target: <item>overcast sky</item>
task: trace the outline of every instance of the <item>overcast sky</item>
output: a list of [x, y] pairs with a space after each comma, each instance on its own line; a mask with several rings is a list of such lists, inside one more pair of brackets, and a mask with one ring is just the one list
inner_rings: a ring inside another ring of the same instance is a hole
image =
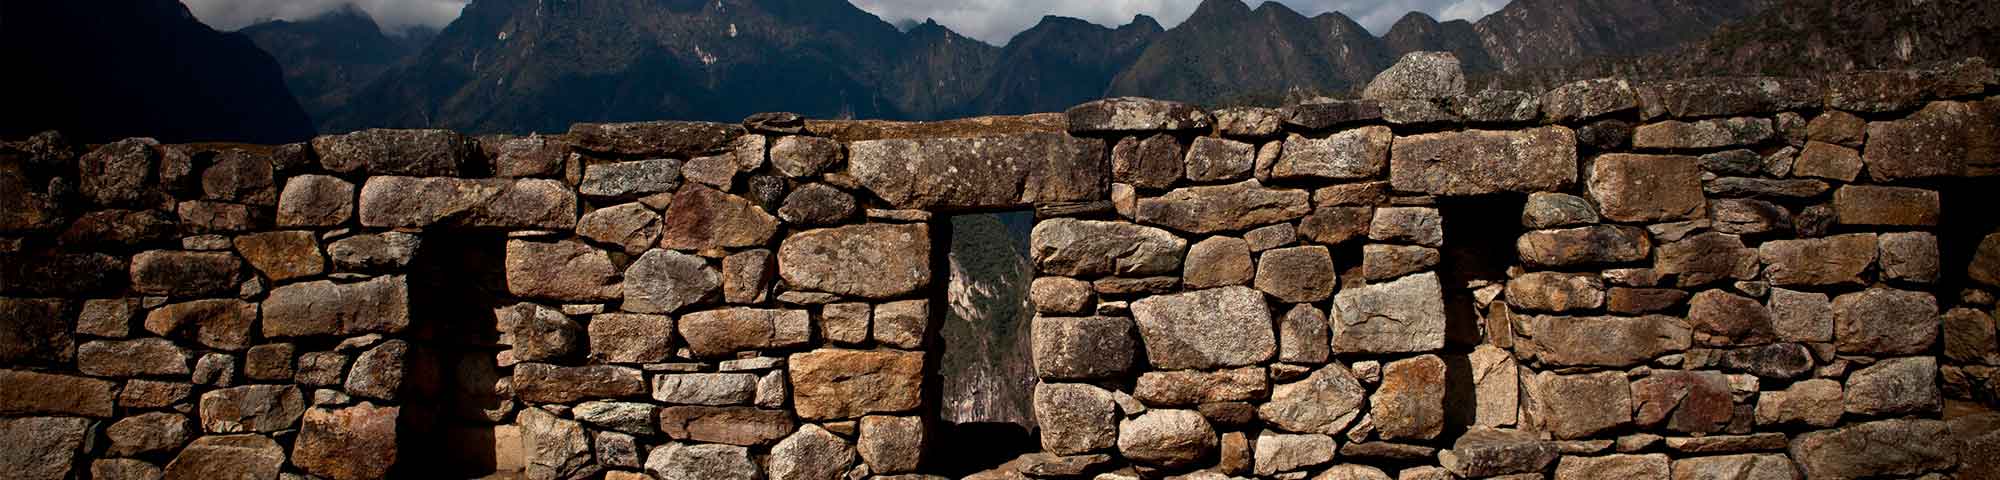
[[[998, 45], [1035, 24], [1044, 14], [1074, 17], [1109, 26], [1123, 25], [1138, 14], [1152, 15], [1169, 29], [1186, 19], [1201, 0], [852, 0], [856, 5], [889, 21], [933, 19], [962, 34]], [[265, 19], [300, 19], [312, 17], [346, 3], [354, 3], [370, 13], [386, 30], [399, 31], [414, 25], [441, 27], [455, 18], [467, 0], [183, 0], [207, 24], [222, 30], [234, 30]], [[1332, 10], [1344, 13], [1379, 35], [1408, 11], [1422, 11], [1441, 20], [1462, 19], [1475, 20], [1504, 6], [1508, 0], [1278, 0], [1308, 17]]]

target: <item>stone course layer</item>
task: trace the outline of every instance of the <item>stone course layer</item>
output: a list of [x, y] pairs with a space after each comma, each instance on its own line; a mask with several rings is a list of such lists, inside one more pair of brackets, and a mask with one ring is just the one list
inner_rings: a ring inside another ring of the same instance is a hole
[[1989, 479], [2000, 473], [2000, 347], [1994, 299], [1999, 292], [2000, 74], [1978, 59], [1909, 72], [1863, 72], [1806, 79], [1590, 80], [1546, 92], [1470, 92], [1450, 54], [1418, 53], [1383, 74], [1361, 99], [1221, 110], [1140, 98], [1102, 99], [1059, 113], [932, 122], [818, 121], [765, 113], [736, 124], [681, 122], [577, 125], [565, 134], [468, 136], [441, 130], [366, 130], [291, 145], [165, 144], [142, 138], [79, 146], [52, 132], [0, 145], [0, 477], [22, 479], [350, 479], [509, 476], [531, 479], [921, 479], [956, 470], [962, 453], [1004, 447], [945, 433], [937, 412], [949, 214], [1032, 209], [1032, 374], [1034, 452], [973, 478], [1218, 479]]

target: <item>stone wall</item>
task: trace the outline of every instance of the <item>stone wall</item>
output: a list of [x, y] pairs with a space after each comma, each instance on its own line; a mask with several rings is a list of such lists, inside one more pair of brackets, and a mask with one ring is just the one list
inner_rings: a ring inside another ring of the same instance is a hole
[[1107, 99], [1055, 114], [919, 123], [806, 121], [786, 114], [757, 115], [739, 125], [678, 122], [578, 125], [565, 135], [468, 137], [445, 131], [365, 131], [286, 146], [163, 145], [142, 138], [83, 148], [50, 133], [0, 146], [0, 454], [10, 478], [380, 478], [518, 473], [530, 479], [924, 478], [954, 452], [993, 446], [942, 442], [937, 420], [944, 220], [957, 213], [1032, 209], [1034, 414], [1041, 451], [980, 475], [990, 478], [1863, 478], [1987, 478], [2000, 468], [2000, 377], [1993, 294], [2000, 291], [2000, 220], [1989, 209], [2000, 166], [2000, 75], [1977, 60], [1922, 71], [1868, 72], [1817, 79], [1734, 78], [1666, 82], [1584, 81], [1546, 93], [1466, 92], [1454, 65], [1419, 56], [1381, 76], [1362, 100], [1214, 110], [1144, 99]]

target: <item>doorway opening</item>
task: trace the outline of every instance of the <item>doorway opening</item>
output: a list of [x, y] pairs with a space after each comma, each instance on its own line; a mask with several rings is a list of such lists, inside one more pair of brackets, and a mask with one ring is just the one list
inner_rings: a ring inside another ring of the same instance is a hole
[[[940, 324], [934, 348], [927, 353], [935, 370], [928, 384], [939, 386], [933, 389], [937, 435], [930, 445], [943, 448], [931, 448], [925, 471], [956, 478], [1001, 466], [1021, 455], [1041, 451], [1031, 401], [1037, 379], [1033, 370], [1031, 325], [1035, 313], [1028, 296], [1034, 273], [1027, 242], [1035, 220], [1034, 212], [1018, 212], [962, 214], [942, 217], [932, 225], [933, 252], [947, 252], [933, 257], [933, 271], [946, 274], [934, 293], [934, 321]], [[975, 444], [978, 448], [957, 448]]]

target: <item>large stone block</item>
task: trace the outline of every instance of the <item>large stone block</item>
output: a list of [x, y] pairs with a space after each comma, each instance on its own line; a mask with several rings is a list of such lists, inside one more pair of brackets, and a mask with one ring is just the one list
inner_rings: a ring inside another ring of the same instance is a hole
[[1140, 223], [1161, 226], [1178, 231], [1204, 234], [1241, 230], [1299, 219], [1311, 211], [1308, 192], [1302, 190], [1267, 188], [1255, 179], [1228, 185], [1198, 186], [1175, 189], [1160, 197], [1143, 198], [1139, 201], [1136, 217]]
[[1136, 131], [1168, 131], [1200, 129], [1209, 127], [1213, 120], [1211, 116], [1196, 106], [1184, 103], [1135, 97], [1119, 97], [1092, 101], [1068, 109], [1065, 113], [1069, 131], [1075, 133], [1125, 132]]
[[1330, 317], [1333, 352], [1338, 353], [1399, 353], [1432, 351], [1443, 348], [1446, 324], [1441, 285], [1436, 273], [1424, 273], [1404, 277], [1390, 282], [1345, 289], [1335, 296]]
[[608, 253], [577, 240], [548, 242], [529, 240], [509, 240], [506, 246], [505, 275], [509, 293], [519, 297], [572, 302], [591, 302], [617, 299], [620, 293], [619, 272]]
[[856, 451], [847, 441], [817, 425], [805, 424], [796, 432], [774, 446], [766, 460], [766, 472], [771, 480], [807, 480], [840, 478], [856, 460]]
[[215, 296], [236, 293], [238, 275], [242, 263], [234, 254], [227, 252], [197, 252], [170, 250], [152, 250], [139, 253], [133, 257], [130, 273], [132, 289], [144, 294], [190, 297]]
[[1506, 429], [1474, 428], [1457, 438], [1451, 449], [1437, 453], [1441, 465], [1454, 474], [1466, 478], [1489, 477], [1527, 472], [1540, 472], [1557, 459], [1559, 453], [1554, 442], [1543, 441], [1531, 432]]
[[355, 206], [355, 188], [353, 184], [337, 177], [321, 175], [299, 175], [288, 180], [279, 197], [276, 219], [279, 226], [290, 227], [333, 226], [343, 224], [353, 218]]
[[379, 407], [366, 402], [356, 405], [332, 410], [316, 408], [306, 412], [301, 430], [292, 452], [291, 462], [302, 470], [314, 475], [335, 480], [360, 480], [387, 477], [398, 460], [397, 428], [400, 408], [391, 406]]
[[1952, 468], [1957, 458], [1943, 421], [1924, 419], [1892, 419], [1851, 425], [1839, 429], [1810, 432], [1793, 438], [1788, 451], [1808, 479], [1848, 479], [1884, 476], [1909, 476]]
[[1331, 295], [1337, 284], [1337, 275], [1330, 251], [1325, 246], [1305, 246], [1271, 250], [1263, 253], [1258, 264], [1255, 287], [1283, 302], [1294, 303], [1306, 303], [1323, 301]]
[[573, 125], [569, 131], [569, 138], [574, 141], [577, 148], [592, 152], [622, 156], [641, 156], [687, 158], [724, 151], [738, 138], [746, 133], [741, 125], [707, 122], [655, 121], [647, 122], [602, 124], [584, 123]]
[[1665, 480], [1669, 479], [1670, 465], [1668, 456], [1664, 454], [1647, 454], [1643, 455], [1610, 455], [1597, 457], [1563, 456], [1558, 464], [1554, 478], [1560, 480], [1619, 479], [1628, 480]]
[[235, 435], [207, 436], [198, 439], [181, 451], [165, 468], [163, 478], [170, 480], [195, 480], [225, 478], [240, 479], [259, 479], [278, 478], [281, 469], [287, 461], [287, 455], [282, 446], [264, 435]]
[[1291, 435], [1272, 433], [1265, 433], [1258, 436], [1255, 446], [1254, 467], [1258, 475], [1269, 476], [1284, 472], [1294, 471], [1325, 464], [1334, 458], [1336, 450], [1336, 443], [1332, 436], [1315, 434], [1307, 435]]
[[1278, 429], [1291, 432], [1338, 435], [1364, 413], [1361, 408], [1368, 393], [1348, 368], [1336, 363], [1318, 369], [1303, 380], [1275, 386], [1272, 391], [1271, 400], [1257, 407], [1258, 417]]
[[1768, 241], [1758, 247], [1760, 257], [1766, 265], [1765, 274], [1773, 285], [1789, 286], [1859, 285], [1863, 282], [1860, 276], [1875, 261], [1877, 253], [1877, 237], [1873, 234], [1847, 234], [1822, 238]]
[[646, 394], [646, 384], [643, 374], [638, 369], [623, 367], [598, 365], [577, 367], [566, 367], [537, 363], [523, 363], [514, 368], [512, 383], [515, 396], [524, 401], [540, 403], [571, 403], [588, 398], [637, 398]]
[[1843, 391], [1845, 410], [1849, 413], [1868, 416], [1880, 416], [1933, 413], [1940, 409], [1941, 399], [1936, 379], [1937, 363], [1934, 357], [1906, 357], [1879, 360], [1876, 364], [1851, 372]]
[[1276, 342], [1268, 307], [1262, 293], [1243, 287], [1225, 287], [1171, 295], [1152, 296], [1131, 304], [1150, 363], [1159, 369], [1207, 369], [1253, 365], [1268, 360], [1275, 354]]
[[675, 325], [673, 318], [663, 315], [610, 313], [593, 316], [587, 326], [591, 358], [599, 362], [616, 363], [645, 363], [665, 361], [672, 354], [671, 341], [674, 337]]
[[1207, 420], [1195, 411], [1154, 409], [1120, 422], [1117, 444], [1120, 455], [1134, 461], [1168, 467], [1184, 467], [1214, 457], [1218, 444], [1217, 434]]
[[1836, 189], [1833, 202], [1839, 224], [1851, 225], [1905, 227], [1937, 226], [1941, 216], [1941, 202], [1939, 192], [1914, 188], [1859, 185], [1848, 185]]
[[1756, 400], [1755, 417], [1757, 425], [1805, 425], [1822, 428], [1836, 426], [1844, 412], [1843, 403], [1844, 393], [1840, 381], [1828, 379], [1812, 379], [1795, 383], [1783, 390], [1760, 392]]
[[1279, 159], [1271, 166], [1270, 177], [1276, 179], [1321, 179], [1354, 180], [1379, 178], [1388, 164], [1393, 135], [1388, 127], [1370, 126], [1340, 132], [1322, 137], [1310, 137], [1293, 134], [1286, 138]]
[[472, 139], [447, 130], [405, 130], [371, 129], [342, 135], [330, 135], [317, 137], [311, 142], [322, 166], [329, 171], [339, 173], [359, 173], [371, 175], [455, 176], [470, 164], [476, 153]]
[[1773, 137], [1776, 132], [1770, 119], [1738, 117], [1709, 119], [1692, 121], [1670, 120], [1643, 125], [1634, 130], [1633, 147], [1644, 149], [1703, 149], [1753, 145]]
[[1521, 318], [1516, 331], [1516, 348], [1522, 355], [1552, 366], [1581, 366], [1626, 367], [1644, 364], [1659, 356], [1684, 351], [1692, 344], [1692, 332], [1686, 321], [1677, 317], [1654, 315], [1639, 317], [1577, 317], [1529, 316]]
[[1033, 357], [1035, 372], [1040, 378], [1052, 380], [1079, 380], [1119, 377], [1131, 369], [1136, 352], [1136, 344], [1133, 334], [1133, 322], [1130, 318], [1109, 317], [1065, 318], [1037, 316], [1033, 321]]
[[1636, 227], [1605, 225], [1594, 225], [1569, 229], [1532, 231], [1522, 235], [1516, 242], [1517, 250], [1524, 263], [1531, 267], [1568, 267], [1645, 261], [1652, 246], [1652, 241], [1645, 230]]
[[797, 427], [789, 411], [748, 407], [675, 406], [661, 409], [659, 413], [661, 431], [670, 438], [687, 441], [717, 443], [742, 446], [770, 445], [792, 433]]
[[880, 473], [895, 473], [912, 472], [918, 469], [927, 438], [924, 421], [921, 417], [868, 416], [860, 420], [856, 448], [857, 452], [871, 470]]
[[210, 391], [202, 395], [200, 401], [200, 418], [204, 431], [219, 433], [250, 432], [269, 433], [292, 428], [304, 412], [305, 406], [303, 395], [297, 387], [288, 385], [251, 385]]
[[1768, 308], [1755, 300], [1721, 290], [1707, 290], [1694, 295], [1689, 302], [1688, 322], [1694, 331], [1694, 341], [1705, 346], [1747, 346], [1767, 344], [1777, 340], [1777, 334]]
[[806, 231], [789, 236], [778, 251], [779, 274], [795, 288], [877, 299], [885, 299], [910, 294], [930, 284], [930, 237], [927, 227], [921, 224], [896, 225], [871, 224]]
[[2000, 102], [1989, 100], [1978, 102], [1933, 102], [1902, 120], [1871, 122], [1867, 128], [1867, 145], [1862, 157], [1870, 179], [1880, 182], [1959, 176], [1967, 174], [1990, 175], [2000, 171], [2000, 124]]
[[[52, 417], [29, 417], [25, 418], [0, 418], [0, 442], [5, 442], [8, 448], [0, 449], [0, 468], [6, 469], [8, 477], [23, 480], [62, 480], [68, 478], [83, 478], [81, 474], [71, 475], [72, 468], [79, 453], [89, 454], [84, 450], [90, 440], [91, 420], [82, 418]], [[95, 478], [106, 478], [93, 471]]]
[[1725, 478], [1740, 480], [1793, 480], [1801, 477], [1791, 459], [1781, 454], [1740, 454], [1738, 455], [1713, 456], [1677, 459], [1672, 463], [1673, 480], [1695, 480]]
[[743, 308], [730, 308], [686, 314], [679, 319], [680, 336], [694, 356], [706, 358], [723, 357], [741, 351], [798, 347], [808, 344], [812, 334], [811, 313], [803, 310], [778, 310]]
[[1483, 343], [1467, 356], [1473, 390], [1474, 414], [1473, 425], [1485, 427], [1509, 426], [1517, 423], [1518, 415], [1519, 383], [1518, 366], [1512, 353], [1507, 349]]
[[1558, 86], [1540, 97], [1541, 108], [1547, 119], [1554, 122], [1563, 123], [1587, 120], [1614, 113], [1638, 109], [1640, 99], [1628, 80], [1615, 78], [1604, 78], [1578, 81]]
[[1246, 284], [1251, 281], [1253, 273], [1250, 244], [1246, 240], [1233, 237], [1212, 237], [1195, 244], [1188, 249], [1182, 276], [1182, 283], [1185, 288], [1200, 289]]
[[516, 419], [521, 428], [523, 448], [526, 459], [525, 477], [530, 480], [569, 480], [589, 478], [602, 468], [594, 462], [587, 432], [579, 422], [561, 418], [540, 409], [525, 409]]
[[84, 377], [15, 370], [0, 370], [0, 414], [21, 415], [68, 415], [103, 418], [112, 417], [114, 390], [118, 387], [117, 383]]
[[924, 362], [923, 353], [886, 350], [872, 351], [822, 349], [790, 355], [788, 362], [793, 390], [793, 401], [799, 417], [810, 420], [830, 420], [855, 418], [872, 413], [898, 413], [908, 411], [920, 406], [923, 388]]
[[1077, 138], [1057, 133], [1028, 133], [1011, 135], [955, 138], [897, 139], [859, 141], [849, 144], [849, 171], [865, 187], [897, 208], [916, 209], [945, 208], [1005, 208], [1044, 203], [1101, 200], [1107, 198], [1109, 183], [1104, 141], [1095, 139]]
[[1384, 440], [1428, 440], [1436, 438], [1442, 431], [1446, 418], [1444, 403], [1447, 385], [1446, 362], [1434, 355], [1424, 355], [1419, 357], [1391, 362], [1384, 366], [1381, 385], [1370, 398], [1371, 410], [1369, 415], [1373, 420], [1377, 435]]
[[1603, 307], [1605, 300], [1605, 285], [1602, 278], [1595, 274], [1575, 274], [1556, 272], [1533, 272], [1510, 279], [1506, 285], [1506, 298], [1509, 304], [1525, 311], [1561, 312], [1575, 310], [1588, 310]]
[[87, 342], [77, 348], [77, 370], [92, 376], [126, 377], [164, 375], [182, 375], [190, 372], [188, 365], [190, 354], [187, 350], [165, 339], [157, 338], [142, 338], [122, 341], [107, 340]]
[[1835, 298], [1832, 307], [1836, 346], [1841, 353], [1876, 356], [1922, 354], [1930, 351], [1936, 342], [1939, 326], [1937, 301], [1931, 294], [1877, 287], [1860, 292], [1845, 294]]
[[1757, 249], [1747, 248], [1739, 236], [1724, 233], [1706, 232], [1659, 245], [1655, 259], [1655, 270], [1661, 273], [1675, 275], [1677, 285], [1684, 288], [1698, 287], [1726, 280], [1748, 280], [1754, 277], [1758, 270], [1759, 255]]
[[1033, 394], [1034, 413], [1040, 430], [1040, 444], [1045, 451], [1060, 455], [1081, 454], [1114, 447], [1118, 436], [1119, 409], [1113, 394], [1100, 388], [1086, 384], [1039, 383]]
[[1575, 183], [1577, 175], [1576, 136], [1572, 130], [1558, 125], [1518, 131], [1496, 131], [1474, 130], [1426, 134], [1397, 138], [1393, 144], [1390, 165], [1390, 180], [1396, 190], [1451, 196], [1475, 195], [1505, 192], [1553, 191]]
[[195, 340], [208, 347], [225, 350], [237, 351], [248, 347], [252, 325], [258, 318], [258, 304], [235, 300], [211, 299], [171, 304], [155, 309], [147, 314], [144, 325], [147, 331], [164, 337], [187, 338]]
[[1604, 218], [1621, 222], [1656, 222], [1692, 219], [1703, 215], [1706, 202], [1701, 187], [1701, 168], [1695, 158], [1686, 156], [1611, 154], [1597, 157], [1592, 164], [1588, 190], [1597, 201]]
[[1193, 407], [1201, 404], [1261, 400], [1269, 391], [1265, 370], [1260, 367], [1247, 367], [1212, 372], [1188, 370], [1146, 372], [1139, 377], [1133, 388], [1133, 397], [1150, 406]]
[[628, 199], [648, 195], [673, 191], [682, 181], [682, 161], [673, 159], [652, 159], [634, 161], [591, 164], [584, 167], [583, 176], [577, 187], [578, 192], [584, 196], [599, 199]]
[[1183, 147], [1172, 135], [1161, 133], [1145, 137], [1128, 137], [1120, 141], [1113, 147], [1111, 161], [1112, 179], [1117, 182], [1131, 185], [1138, 188], [1157, 189], [1169, 188], [1181, 178], [1183, 173]]
[[1763, 77], [1718, 77], [1663, 81], [1644, 84], [1640, 88], [1648, 115], [1666, 114], [1676, 117], [1704, 117], [1767, 113], [1814, 108], [1820, 106], [1824, 99], [1822, 88], [1817, 81], [1806, 79]]
[[371, 333], [398, 333], [410, 325], [408, 288], [403, 276], [385, 276], [357, 283], [336, 283], [332, 281], [318, 281], [285, 285], [272, 290], [262, 305], [262, 334], [266, 337], [289, 337], [321, 335]]
[[1712, 371], [1656, 371], [1651, 375], [1633, 382], [1630, 390], [1635, 404], [1634, 423], [1642, 428], [1655, 428], [1663, 426], [1671, 431], [1694, 434], [1707, 434], [1720, 432], [1727, 426], [1735, 413], [1730, 380], [1721, 373]]
[[[625, 269], [622, 290], [624, 301], [621, 308], [628, 311], [643, 313], [674, 313], [716, 298], [723, 284], [720, 273], [701, 257], [674, 251], [656, 249], [649, 251]], [[620, 285], [610, 285], [609, 288], [618, 289]]]
[[1187, 249], [1187, 242], [1165, 230], [1120, 222], [1086, 221], [1067, 218], [1059, 218], [1036, 223], [1030, 235], [1029, 249], [1036, 263], [1037, 271], [1043, 274], [1079, 277], [1109, 276], [1145, 276], [1167, 274], [1180, 269], [1183, 252]]
[[779, 220], [748, 199], [699, 185], [688, 185], [681, 188], [674, 196], [664, 215], [660, 245], [665, 248], [694, 251], [766, 246], [776, 232]]
[[1592, 374], [1563, 375], [1550, 372], [1542, 372], [1532, 376], [1525, 376], [1524, 425], [1531, 429], [1549, 433], [1558, 439], [1578, 439], [1587, 438], [1625, 426], [1632, 421], [1633, 403], [1630, 387], [1623, 372], [1604, 372]]
[[432, 177], [405, 177], [373, 176], [362, 186], [358, 214], [363, 225], [373, 227], [405, 228], [442, 227], [555, 229], [574, 228], [578, 214], [576, 193], [560, 181], [542, 179], [484, 180]]

